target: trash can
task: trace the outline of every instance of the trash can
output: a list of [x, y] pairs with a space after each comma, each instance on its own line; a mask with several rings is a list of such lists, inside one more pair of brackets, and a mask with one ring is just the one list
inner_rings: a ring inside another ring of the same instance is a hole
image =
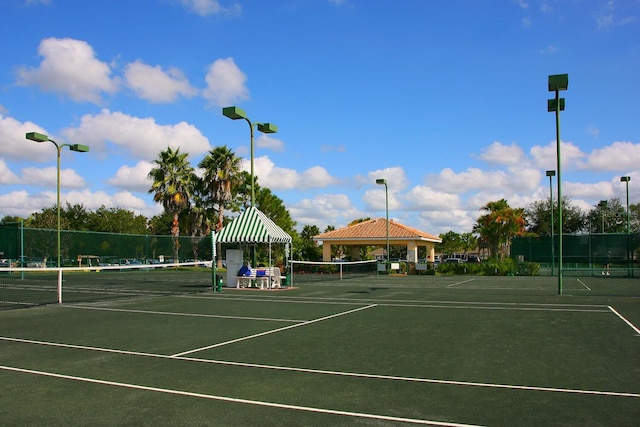
[[288, 286], [289, 278], [289, 276], [287, 275], [281, 277], [281, 283], [282, 287], [284, 287]]

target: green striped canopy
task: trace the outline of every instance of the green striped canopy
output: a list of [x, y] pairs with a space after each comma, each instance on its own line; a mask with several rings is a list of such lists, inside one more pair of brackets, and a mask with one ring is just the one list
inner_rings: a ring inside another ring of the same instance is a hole
[[262, 212], [253, 206], [243, 212], [217, 234], [216, 241], [223, 243], [237, 243], [241, 242], [248, 243], [291, 243], [292, 239], [290, 235], [284, 231]]

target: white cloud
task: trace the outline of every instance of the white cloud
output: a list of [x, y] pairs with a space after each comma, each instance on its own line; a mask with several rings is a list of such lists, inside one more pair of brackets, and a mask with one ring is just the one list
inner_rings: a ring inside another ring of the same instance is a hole
[[437, 191], [429, 186], [415, 186], [411, 190], [402, 196], [405, 201], [405, 207], [412, 210], [437, 211], [442, 211], [447, 212], [459, 208], [460, 204], [460, 199], [458, 195], [449, 192]]
[[485, 188], [504, 188], [509, 187], [511, 177], [507, 172], [499, 170], [486, 171], [476, 168], [469, 168], [463, 172], [457, 173], [449, 168], [445, 168], [438, 174], [429, 174], [426, 180], [427, 184], [439, 191], [455, 194], [461, 194], [473, 190]]
[[118, 90], [118, 79], [111, 79], [111, 70], [109, 65], [97, 59], [93, 48], [84, 41], [67, 38], [62, 39], [54, 38], [48, 38], [41, 41], [38, 51], [43, 60], [38, 67], [21, 67], [17, 69], [18, 84], [26, 86], [36, 85], [46, 92], [55, 92], [68, 96], [76, 102], [89, 102], [97, 104], [102, 103], [102, 93], [112, 94]]
[[[557, 145], [555, 141], [551, 141], [547, 146], [533, 146], [530, 151], [531, 160], [533, 165], [542, 169], [549, 170], [556, 169], [557, 163]], [[567, 170], [571, 169], [575, 170], [577, 165], [581, 163], [586, 156], [586, 154], [580, 150], [581, 149], [571, 142], [561, 141], [561, 153], [562, 167]]]
[[608, 30], [614, 27], [621, 26], [635, 22], [638, 17], [631, 15], [621, 17], [618, 8], [618, 4], [612, 0], [608, 0], [600, 10], [595, 13], [595, 19], [598, 29], [603, 30]]
[[52, 143], [38, 143], [25, 138], [26, 133], [32, 131], [47, 134], [46, 130], [29, 121], [22, 123], [11, 117], [4, 117], [0, 114], [0, 157], [5, 159], [20, 160], [30, 160], [39, 162], [50, 161], [55, 158], [56, 153], [55, 148]]
[[[43, 187], [57, 188], [57, 167], [53, 166], [51, 167], [37, 168], [31, 167], [23, 168], [22, 170], [23, 182], [28, 185]], [[61, 189], [68, 188], [82, 188], [86, 186], [84, 178], [77, 174], [73, 169], [64, 168], [60, 170], [60, 185]]]
[[609, 146], [593, 150], [589, 155], [586, 162], [580, 165], [584, 169], [599, 171], [610, 171], [614, 172], [626, 169], [637, 169], [640, 164], [640, 143], [636, 144], [629, 142], [615, 142]]
[[31, 213], [40, 211], [45, 207], [55, 206], [56, 200], [56, 196], [55, 192], [44, 193], [40, 194], [30, 194], [25, 190], [21, 190], [5, 194], [0, 194], [0, 206], [2, 206], [2, 215], [16, 216], [24, 218], [28, 217]]
[[19, 177], [13, 173], [7, 165], [6, 161], [0, 157], [0, 185], [4, 185], [13, 184], [19, 183], [20, 181]]
[[229, 7], [225, 7], [221, 6], [219, 1], [215, 0], [180, 0], [180, 3], [184, 6], [191, 12], [195, 13], [203, 17], [210, 15], [216, 15], [220, 14], [231, 15], [236, 15], [241, 13], [241, 4], [235, 3]]
[[89, 190], [73, 191], [64, 194], [61, 203], [82, 204], [86, 209], [95, 211], [103, 205], [108, 208], [122, 208], [132, 210], [136, 214], [147, 216], [149, 218], [162, 212], [162, 206], [158, 204], [151, 205], [147, 205], [146, 201], [138, 197], [127, 191], [123, 191], [110, 195], [103, 191], [92, 192]]
[[[357, 179], [363, 184], [376, 184], [376, 179], [386, 179], [389, 192], [399, 191], [405, 189], [409, 185], [409, 181], [403, 168], [398, 166], [371, 171], [367, 173], [367, 178], [358, 177]], [[384, 186], [381, 187], [384, 191]]]
[[295, 204], [287, 207], [292, 216], [299, 224], [308, 225], [317, 225], [323, 231], [327, 225], [332, 225], [338, 228], [343, 227], [353, 220], [367, 215], [363, 212], [355, 208], [346, 194], [321, 194], [316, 196], [312, 199], [306, 198]]
[[524, 156], [524, 153], [522, 149], [513, 142], [509, 147], [497, 141], [494, 142], [482, 152], [482, 154], [478, 157], [486, 162], [503, 165], [512, 165], [521, 164]]
[[105, 142], [109, 142], [123, 149], [137, 159], [152, 160], [168, 147], [177, 148], [192, 155], [198, 155], [206, 152], [211, 148], [208, 139], [194, 126], [183, 121], [173, 125], [160, 125], [152, 118], [138, 118], [119, 112], [112, 112], [105, 109], [96, 115], [86, 115], [81, 118], [79, 127], [66, 129], [63, 133], [68, 141], [89, 145], [93, 151], [106, 151]]
[[245, 85], [246, 80], [246, 76], [237, 66], [232, 58], [215, 60], [209, 67], [206, 77], [207, 87], [203, 92], [203, 96], [214, 105], [221, 106], [227, 106], [249, 98], [248, 91]]
[[153, 67], [136, 60], [135, 62], [128, 64], [125, 70], [125, 78], [128, 86], [140, 97], [155, 103], [166, 103], [175, 101], [180, 96], [187, 97], [191, 97], [197, 94], [197, 89], [193, 87], [189, 84], [188, 80], [180, 70], [176, 68], [169, 68], [166, 72], [159, 66]]
[[139, 161], [135, 166], [131, 167], [125, 165], [119, 168], [115, 176], [109, 179], [107, 183], [116, 187], [138, 192], [147, 192], [151, 186], [151, 182], [148, 178], [148, 174], [153, 167], [153, 163], [146, 161]]
[[[336, 184], [339, 180], [331, 176], [325, 168], [320, 166], [315, 166], [299, 173], [292, 169], [276, 167], [273, 161], [268, 156], [254, 157], [254, 171], [260, 186], [269, 188], [273, 190], [283, 190], [300, 189], [321, 188]], [[250, 171], [250, 160], [244, 159], [242, 163], [244, 169]]]
[[257, 148], [266, 148], [271, 150], [275, 152], [280, 152], [284, 151], [285, 147], [284, 142], [276, 138], [273, 138], [265, 134], [261, 134], [255, 141]]

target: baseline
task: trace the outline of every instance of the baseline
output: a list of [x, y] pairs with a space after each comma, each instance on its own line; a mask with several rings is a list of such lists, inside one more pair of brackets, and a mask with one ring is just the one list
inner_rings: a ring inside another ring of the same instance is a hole
[[221, 318], [237, 320], [257, 320], [292, 323], [299, 323], [306, 322], [306, 320], [292, 319], [267, 318], [257, 317], [236, 316], [205, 314], [188, 313], [172, 312], [167, 312], [150, 310], [130, 309], [121, 309], [115, 308], [97, 307], [78, 305], [63, 305], [64, 308], [68, 308], [100, 311], [121, 312], [127, 313], [146, 314], [174, 316], [190, 317], [213, 318]]
[[268, 407], [317, 413], [346, 416], [369, 419], [410, 423], [414, 424], [451, 427], [481, 427], [475, 425], [425, 420], [363, 413], [328, 409], [261, 401], [234, 398], [223, 396], [177, 390], [126, 383], [74, 376], [40, 371], [12, 367], [0, 365], [0, 369], [27, 374], [70, 380], [103, 385], [111, 386], [176, 395], [222, 401]]
[[517, 390], [545, 392], [621, 397], [640, 398], [640, 393], [593, 390], [572, 389], [566, 388], [533, 386], [490, 383], [410, 377], [334, 371], [307, 368], [303, 368], [230, 361], [205, 359], [192, 357], [182, 357], [132, 351], [103, 348], [70, 344], [58, 343], [0, 336], [0, 341], [5, 341], [28, 344], [75, 349], [108, 353], [146, 357], [159, 359], [188, 361], [200, 363], [233, 366], [294, 372], [311, 373], [323, 375], [327, 375], [373, 379], [381, 379], [386, 380], [461, 386]]

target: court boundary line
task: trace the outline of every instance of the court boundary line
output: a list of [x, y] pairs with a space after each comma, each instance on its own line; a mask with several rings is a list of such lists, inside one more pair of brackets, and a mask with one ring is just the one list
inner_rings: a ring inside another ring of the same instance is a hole
[[247, 340], [295, 328], [319, 322], [333, 318], [376, 307], [374, 303], [373, 305], [369, 305], [344, 312], [342, 312], [327, 316], [284, 327], [240, 338], [195, 349], [175, 354], [170, 357], [179, 357], [205, 350], [224, 346], [230, 344]]
[[577, 281], [586, 288], [586, 290], [592, 291], [592, 289], [585, 284], [580, 278], [577, 278]]
[[237, 316], [194, 313], [166, 312], [154, 310], [128, 309], [122, 309], [106, 307], [95, 307], [83, 305], [68, 305], [68, 304], [61, 307], [68, 308], [101, 311], [123, 312], [128, 313], [161, 315], [176, 316], [191, 317], [214, 318], [220, 318], [238, 320], [249, 320], [272, 321], [276, 322], [299, 323], [307, 322], [307, 320], [293, 319], [264, 318], [260, 317]]
[[[231, 296], [224, 299], [242, 301], [265, 302], [296, 303], [319, 304], [354, 305], [360, 305], [365, 303], [374, 304], [381, 306], [420, 306], [430, 308], [446, 308], [457, 304], [457, 308], [482, 309], [490, 308], [509, 310], [531, 310], [569, 312], [575, 311], [594, 312], [605, 312], [608, 310], [606, 305], [602, 304], [586, 304], [532, 303], [488, 302], [466, 301], [439, 301], [431, 300], [416, 302], [416, 300], [398, 300], [382, 299], [378, 300], [370, 299], [354, 299], [350, 300], [342, 299], [335, 299], [331, 297], [286, 297], [293, 298], [288, 300], [265, 296], [264, 298], [254, 297], [245, 297]], [[213, 297], [207, 296], [176, 296], [177, 298], [198, 299], [210, 299]], [[321, 301], [313, 300], [314, 298]]]
[[0, 365], [0, 369], [21, 373], [89, 383], [160, 393], [228, 402], [300, 411], [307, 412], [354, 417], [387, 421], [405, 422], [415, 424], [449, 427], [481, 427], [476, 425], [425, 420], [363, 413], [330, 409], [278, 403], [264, 401], [235, 398], [217, 395], [177, 390], [112, 381], [47, 372]]
[[396, 376], [389, 375], [334, 371], [308, 368], [301, 368], [251, 363], [177, 356], [95, 347], [33, 340], [0, 336], [0, 340], [5, 341], [46, 346], [84, 350], [124, 355], [145, 357], [178, 361], [187, 361], [200, 363], [275, 370], [291, 372], [310, 373], [314, 374], [373, 379], [447, 385], [529, 391], [561, 393], [621, 397], [640, 398], [640, 393], [587, 390], [552, 387], [517, 385], [450, 380]]
[[629, 326], [640, 336], [640, 329], [623, 316], [611, 306], [607, 307], [618, 317], [622, 320]]
[[448, 288], [462, 284], [474, 281], [476, 279], [474, 278], [469, 278], [471, 279], [455, 282], [451, 284], [447, 285], [447, 289]]

